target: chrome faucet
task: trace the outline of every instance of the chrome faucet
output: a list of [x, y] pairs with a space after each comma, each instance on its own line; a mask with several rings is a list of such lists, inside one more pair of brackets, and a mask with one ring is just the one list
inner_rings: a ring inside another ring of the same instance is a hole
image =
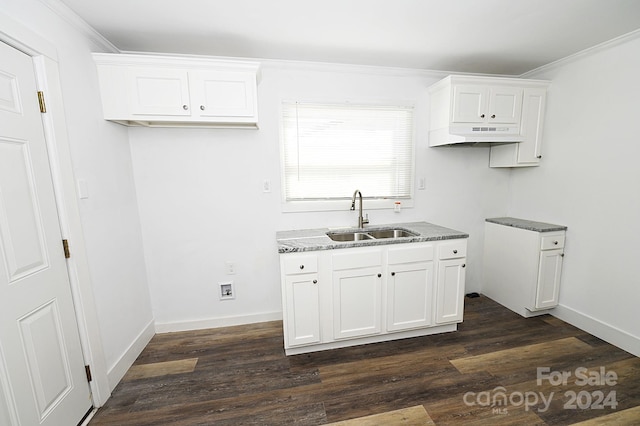
[[350, 210], [355, 210], [355, 206], [356, 196], [359, 196], [359, 209], [358, 224], [358, 228], [363, 228], [365, 224], [369, 223], [368, 215], [367, 213], [366, 218], [363, 218], [363, 201], [362, 194], [360, 190], [356, 189], [354, 192], [352, 199], [352, 204]]

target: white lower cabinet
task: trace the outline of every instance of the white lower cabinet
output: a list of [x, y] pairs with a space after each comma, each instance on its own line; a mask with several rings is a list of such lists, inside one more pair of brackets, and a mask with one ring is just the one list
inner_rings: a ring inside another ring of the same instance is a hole
[[[283, 325], [285, 333], [285, 348], [287, 355], [457, 330], [456, 324], [462, 321], [464, 289], [464, 270], [466, 258], [466, 239], [397, 244], [296, 253], [280, 254], [281, 261], [283, 300]], [[447, 253], [456, 249], [456, 255]]]
[[488, 222], [485, 225], [484, 269], [483, 294], [521, 315], [527, 317], [543, 314], [558, 305], [561, 274], [564, 256], [565, 230], [544, 232], [524, 229]]
[[466, 254], [466, 240], [462, 240], [442, 244], [439, 250], [438, 273], [436, 296], [437, 301], [436, 306], [436, 323], [444, 323], [454, 321], [462, 321], [463, 315], [463, 302], [465, 282]]
[[319, 286], [317, 268], [317, 257], [313, 255], [295, 255], [297, 256], [281, 257], [281, 268], [284, 273], [283, 278], [284, 292], [283, 290], [284, 304], [287, 308], [284, 312], [285, 316], [284, 321], [285, 340], [289, 346], [294, 346], [320, 343], [320, 311]]

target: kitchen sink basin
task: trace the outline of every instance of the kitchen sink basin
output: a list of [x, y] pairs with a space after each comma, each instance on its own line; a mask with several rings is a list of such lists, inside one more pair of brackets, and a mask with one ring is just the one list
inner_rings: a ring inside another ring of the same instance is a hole
[[418, 234], [402, 229], [385, 229], [383, 230], [370, 231], [367, 233], [373, 237], [373, 238], [378, 239], [392, 238], [409, 237], [415, 236]]
[[327, 235], [334, 241], [359, 241], [364, 240], [373, 239], [373, 237], [366, 233], [362, 232], [346, 232], [342, 233], [328, 233]]
[[327, 233], [327, 236], [334, 241], [344, 242], [349, 241], [358, 241], [376, 239], [382, 239], [397, 238], [417, 236], [417, 234], [403, 229], [383, 229], [379, 230], [373, 230], [365, 232], [333, 232]]

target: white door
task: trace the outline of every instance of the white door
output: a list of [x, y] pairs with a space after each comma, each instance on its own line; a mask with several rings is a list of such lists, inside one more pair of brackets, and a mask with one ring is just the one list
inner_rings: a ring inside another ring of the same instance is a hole
[[286, 275], [285, 280], [286, 304], [285, 306], [286, 316], [287, 338], [288, 346], [316, 343], [320, 342], [320, 324], [319, 295], [318, 274]]
[[255, 73], [210, 71], [208, 72], [190, 72], [189, 77], [189, 83], [192, 88], [194, 108], [198, 108], [196, 112], [200, 117], [227, 117], [231, 118], [252, 117], [256, 115], [256, 80]]
[[465, 268], [465, 259], [454, 259], [450, 260], [442, 260], [439, 262], [436, 294], [436, 323], [459, 322], [463, 320], [464, 298]]
[[387, 293], [387, 331], [393, 331], [404, 330], [413, 328], [430, 326], [432, 317], [433, 291], [433, 277], [434, 267], [433, 262], [412, 263], [389, 265], [389, 271]]
[[368, 267], [348, 270], [333, 271], [334, 311], [334, 338], [339, 339], [357, 337], [381, 333], [381, 287], [382, 275], [380, 267]]
[[0, 42], [0, 189], [0, 425], [76, 425], [92, 407], [91, 396], [85, 373], [75, 314], [62, 246], [60, 230], [41, 118], [38, 105], [33, 63], [30, 57]]
[[453, 94], [454, 98], [453, 102], [452, 121], [464, 123], [482, 123], [486, 121], [487, 97], [487, 88], [483, 86], [458, 84], [454, 86], [454, 90]]
[[538, 280], [536, 292], [536, 300], [535, 307], [538, 309], [554, 307], [558, 305], [559, 293], [559, 288], [562, 268], [563, 252], [562, 248], [554, 250], [547, 250], [541, 251], [539, 265]]
[[131, 96], [131, 114], [136, 115], [169, 116], [191, 116], [190, 105], [188, 73], [183, 70], [146, 68], [142, 67], [136, 67], [129, 70], [128, 76], [130, 88], [129, 92]]
[[518, 124], [521, 119], [523, 88], [492, 86], [489, 90], [489, 100], [488, 115], [487, 119], [488, 123]]

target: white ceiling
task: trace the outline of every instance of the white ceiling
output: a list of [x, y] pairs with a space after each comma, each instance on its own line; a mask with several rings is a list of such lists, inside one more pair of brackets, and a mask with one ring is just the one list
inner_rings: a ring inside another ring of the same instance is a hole
[[344, 63], [463, 72], [518, 75], [640, 28], [640, 0], [300, 0], [61, 0], [120, 50], [273, 59]]

